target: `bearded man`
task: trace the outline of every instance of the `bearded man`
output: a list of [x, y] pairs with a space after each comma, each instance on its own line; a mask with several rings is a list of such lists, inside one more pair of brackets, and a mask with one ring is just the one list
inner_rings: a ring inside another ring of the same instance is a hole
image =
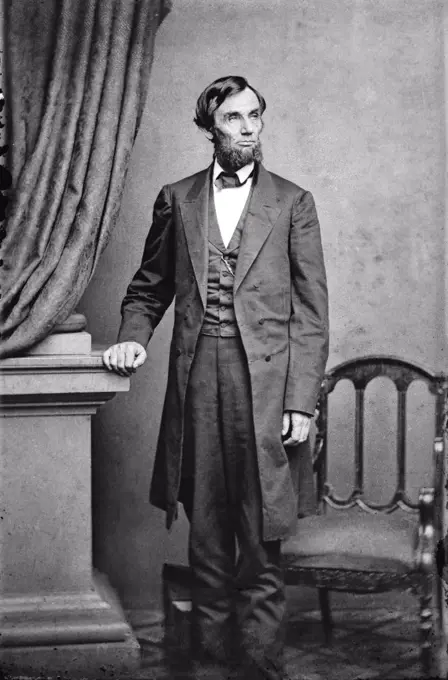
[[151, 502], [166, 511], [168, 527], [177, 515], [178, 502], [182, 502], [190, 522], [189, 560], [195, 579], [192, 617], [194, 650], [207, 678], [227, 677], [223, 665], [236, 658], [243, 678], [285, 679], [282, 655], [282, 638], [285, 598], [280, 560], [282, 539], [292, 530], [298, 511], [303, 513], [312, 489], [312, 466], [308, 436], [328, 353], [328, 320], [326, 280], [319, 226], [312, 194], [263, 168], [260, 138], [265, 100], [243, 77], [231, 76], [216, 80], [204, 90], [197, 102], [195, 122], [214, 143], [214, 159], [209, 168], [162, 188], [155, 202], [153, 220], [144, 248], [141, 265], [130, 284], [122, 304], [122, 320], [117, 343], [104, 352], [105, 367], [127, 376], [144, 363], [146, 346], [163, 315], [175, 297], [175, 317], [166, 394], [151, 489]]

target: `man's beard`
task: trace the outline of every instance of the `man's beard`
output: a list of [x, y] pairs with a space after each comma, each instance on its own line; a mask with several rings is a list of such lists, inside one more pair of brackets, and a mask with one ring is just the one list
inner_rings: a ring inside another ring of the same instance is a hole
[[253, 162], [261, 162], [263, 159], [261, 141], [258, 139], [256, 143], [249, 147], [234, 147], [228, 136], [215, 129], [213, 135], [213, 140], [215, 151], [215, 156], [220, 166], [227, 170], [235, 172], [246, 165]]

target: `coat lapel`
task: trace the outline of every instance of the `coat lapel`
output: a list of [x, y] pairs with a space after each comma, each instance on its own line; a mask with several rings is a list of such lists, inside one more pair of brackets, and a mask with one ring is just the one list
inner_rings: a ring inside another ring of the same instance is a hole
[[180, 208], [189, 252], [204, 309], [206, 308], [207, 295], [208, 255], [208, 211], [209, 195], [212, 167], [211, 165], [207, 170], [199, 173], [184, 201], [180, 203]]
[[259, 164], [257, 181], [254, 189], [243, 229], [241, 243], [236, 268], [234, 286], [235, 293], [245, 277], [271, 231], [281, 211], [281, 208], [275, 186], [268, 171], [263, 166]]

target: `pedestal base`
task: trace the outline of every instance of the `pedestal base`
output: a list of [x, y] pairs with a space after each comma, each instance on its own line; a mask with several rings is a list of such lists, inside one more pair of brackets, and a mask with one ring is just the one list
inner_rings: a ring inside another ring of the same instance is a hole
[[6, 679], [35, 680], [53, 680], [81, 678], [91, 679], [104, 678], [110, 678], [121, 679], [125, 674], [132, 678], [132, 674], [139, 668], [139, 645], [131, 637], [123, 642], [105, 643], [20, 648], [5, 648], [1, 653], [2, 660], [0, 666]]
[[54, 680], [61, 678], [83, 678], [118, 677], [135, 672], [140, 666], [140, 647], [126, 619], [116, 596], [104, 575], [94, 572], [91, 592], [41, 596], [4, 597], [0, 598], [1, 632], [0, 668], [7, 678], [42, 678]]

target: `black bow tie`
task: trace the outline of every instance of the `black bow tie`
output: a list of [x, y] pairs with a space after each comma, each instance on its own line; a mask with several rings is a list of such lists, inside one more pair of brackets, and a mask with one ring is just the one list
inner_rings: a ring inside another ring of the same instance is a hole
[[250, 174], [246, 179], [242, 182], [236, 173], [227, 173], [223, 171], [217, 176], [214, 183], [216, 187], [220, 189], [241, 187], [247, 182], [249, 178], [253, 176], [253, 170]]

